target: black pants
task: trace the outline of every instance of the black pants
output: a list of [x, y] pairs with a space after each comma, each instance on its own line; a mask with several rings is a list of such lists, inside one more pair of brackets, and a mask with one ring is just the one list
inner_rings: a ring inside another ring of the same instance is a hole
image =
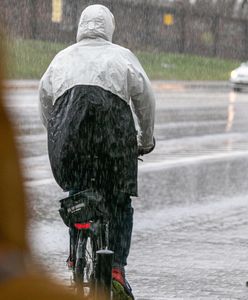
[[[109, 227], [109, 249], [113, 251], [114, 253], [113, 267], [123, 267], [127, 265], [127, 257], [128, 257], [131, 244], [131, 240], [133, 224], [133, 209], [131, 203], [131, 199], [129, 195], [120, 193], [116, 196], [106, 196], [107, 200], [106, 204], [109, 211], [110, 218]], [[70, 228], [70, 234], [75, 234], [75, 228]], [[74, 191], [70, 191], [70, 196], [79, 191], [72, 190]]]

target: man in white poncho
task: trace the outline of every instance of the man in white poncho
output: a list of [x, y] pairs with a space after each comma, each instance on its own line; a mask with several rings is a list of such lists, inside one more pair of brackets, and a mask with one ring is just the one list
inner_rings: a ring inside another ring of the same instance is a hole
[[[130, 196], [137, 196], [137, 156], [151, 152], [155, 146], [153, 137], [155, 101], [150, 82], [145, 72], [134, 54], [127, 49], [112, 43], [112, 37], [115, 25], [114, 17], [107, 7], [100, 5], [91, 5], [82, 12], [77, 33], [77, 43], [65, 49], [56, 55], [43, 76], [40, 83], [40, 107], [41, 119], [48, 132], [48, 147], [50, 162], [55, 179], [64, 191], [68, 191], [72, 194], [90, 187], [92, 177], [95, 177], [95, 187], [105, 196], [111, 216], [110, 225], [110, 248], [114, 251], [113, 274], [113, 279], [120, 283], [129, 297], [133, 299], [130, 286], [126, 282], [124, 268], [126, 263], [131, 241], [133, 217], [133, 210]], [[137, 117], [140, 133], [138, 138], [134, 122], [131, 106]], [[97, 164], [93, 159], [97, 156]]]

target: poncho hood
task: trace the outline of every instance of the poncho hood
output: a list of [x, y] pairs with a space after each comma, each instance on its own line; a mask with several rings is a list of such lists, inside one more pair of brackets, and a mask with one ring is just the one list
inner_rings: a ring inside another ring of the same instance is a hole
[[111, 42], [113, 34], [115, 27], [115, 21], [113, 15], [108, 8], [102, 5], [91, 5], [86, 8], [82, 13], [80, 19], [78, 27], [77, 36], [77, 43], [84, 39], [89, 38], [93, 39], [98, 38], [102, 38], [106, 40]]

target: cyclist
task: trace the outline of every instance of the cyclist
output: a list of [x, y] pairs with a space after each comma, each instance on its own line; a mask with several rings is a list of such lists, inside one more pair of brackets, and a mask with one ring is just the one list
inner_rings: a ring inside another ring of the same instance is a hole
[[[93, 176], [95, 187], [105, 195], [110, 213], [110, 249], [114, 251], [113, 274], [114, 283], [133, 299], [132, 292], [125, 278], [124, 268], [127, 263], [131, 239], [133, 218], [133, 210], [130, 196], [137, 196], [137, 155], [149, 153], [154, 147], [154, 141], [153, 137], [154, 123], [155, 100], [149, 79], [135, 55], [127, 49], [112, 43], [112, 37], [115, 26], [115, 20], [109, 9], [101, 5], [90, 5], [82, 12], [77, 33], [77, 42], [57, 54], [42, 77], [39, 90], [41, 118], [48, 131], [48, 149], [51, 166], [56, 181], [63, 189], [71, 194], [90, 187]], [[132, 111], [137, 117], [139, 132], [139, 137], [137, 143], [137, 132]]]

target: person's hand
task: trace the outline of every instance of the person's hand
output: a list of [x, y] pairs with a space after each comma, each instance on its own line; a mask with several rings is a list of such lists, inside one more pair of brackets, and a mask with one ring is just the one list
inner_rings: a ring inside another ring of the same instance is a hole
[[149, 148], [144, 148], [141, 146], [138, 147], [138, 156], [142, 156], [152, 152], [154, 150], [156, 143], [156, 141], [154, 137], [153, 138], [153, 146]]

